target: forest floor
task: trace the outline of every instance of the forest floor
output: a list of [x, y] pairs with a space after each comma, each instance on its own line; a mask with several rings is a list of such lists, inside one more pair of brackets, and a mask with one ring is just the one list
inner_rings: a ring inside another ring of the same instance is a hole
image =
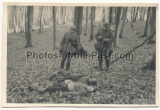
[[[99, 64], [97, 58], [78, 59], [74, 58], [72, 59], [71, 66], [69, 71], [74, 73], [97, 74], [98, 84], [100, 94], [91, 94], [86, 97], [84, 96], [79, 96], [63, 98], [59, 98], [58, 92], [53, 93], [51, 94], [47, 93], [41, 94], [37, 91], [29, 92], [27, 88], [31, 83], [42, 88], [49, 85], [53, 85], [53, 82], [48, 81], [47, 78], [60, 68], [60, 64], [61, 58], [54, 58], [50, 59], [48, 58], [44, 59], [29, 57], [27, 60], [27, 52], [44, 53], [46, 52], [54, 54], [55, 53], [59, 54], [58, 49], [53, 50], [53, 28], [46, 29], [42, 29], [42, 33], [38, 33], [38, 29], [32, 32], [32, 43], [34, 47], [24, 48], [26, 44], [25, 33], [12, 33], [7, 35], [7, 102], [10, 103], [57, 103], [86, 104], [155, 104], [155, 95], [156, 83], [155, 71], [145, 70], [140, 69], [145, 66], [151, 59], [154, 53], [155, 49], [155, 44], [145, 44], [133, 52], [133, 58], [129, 59], [121, 59], [115, 62], [111, 65], [110, 70], [106, 73], [105, 71], [99, 72], [94, 68]], [[130, 26], [130, 22], [126, 23], [124, 28], [123, 39], [119, 39], [120, 46], [118, 48], [114, 48], [114, 53], [124, 53], [129, 51], [135, 47], [143, 42], [147, 37], [138, 37], [142, 35], [144, 29], [145, 23], [144, 21], [138, 21], [134, 23], [134, 30]], [[89, 35], [85, 36], [84, 37], [82, 33], [81, 40], [82, 44], [85, 49], [90, 53], [95, 51], [94, 46], [95, 40], [89, 42]], [[69, 31], [69, 26], [65, 25], [61, 26], [58, 26], [57, 32], [57, 36], [56, 47], [58, 48], [60, 42], [65, 32]], [[96, 33], [98, 28], [98, 23], [96, 25], [94, 33]], [[90, 28], [88, 25], [88, 33], [90, 33]], [[84, 27], [82, 32], [84, 34]], [[103, 63], [103, 69], [105, 66]], [[25, 88], [25, 91], [21, 90]]]

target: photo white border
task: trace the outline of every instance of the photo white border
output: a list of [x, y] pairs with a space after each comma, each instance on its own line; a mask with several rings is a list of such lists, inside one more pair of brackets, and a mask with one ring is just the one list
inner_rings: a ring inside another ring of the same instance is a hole
[[[3, 33], [2, 40], [3, 38], [2, 47], [3, 45], [2, 54], [2, 85], [2, 98], [0, 99], [4, 99], [2, 101], [2, 107], [42, 107], [49, 106], [66, 107], [148, 107], [159, 106], [159, 86], [158, 63], [158, 57], [156, 57], [156, 105], [143, 105], [127, 104], [123, 105], [111, 104], [33, 104], [28, 104], [20, 103], [22, 104], [14, 103], [5, 103], [6, 101], [6, 81], [7, 75], [6, 77], [7, 59], [7, 19], [6, 21], [7, 15], [7, 5], [26, 5], [43, 6], [51, 6], [53, 3], [49, 3], [43, 2], [44, 3], [36, 2], [33, 3], [29, 2], [22, 2], [20, 3], [11, 2], [7, 3], [3, 3], [3, 22], [3, 28], [2, 35]], [[117, 3], [115, 4], [111, 3], [107, 3], [104, 5], [104, 3], [88, 3], [90, 4], [84, 3], [72, 4], [65, 2], [67, 3], [63, 2], [65, 3], [55, 3], [54, 2], [54, 6], [89, 6], [112, 6], [110, 5], [115, 6], [157, 6], [157, 11], [158, 9], [158, 4], [156, 3], [129, 3], [131, 4], [125, 3]], [[158, 56], [158, 50], [159, 52], [157, 45], [158, 47], [158, 42], [157, 42], [159, 38], [158, 35], [158, 31], [156, 33], [156, 56]], [[158, 20], [158, 10], [157, 13], [157, 19], [156, 24], [157, 24], [159, 23]], [[158, 30], [158, 26], [158, 25], [156, 25], [156, 30]]]

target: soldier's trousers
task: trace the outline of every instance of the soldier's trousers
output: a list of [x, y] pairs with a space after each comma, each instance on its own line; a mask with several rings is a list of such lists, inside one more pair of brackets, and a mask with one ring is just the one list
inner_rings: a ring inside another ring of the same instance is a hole
[[[105, 58], [106, 69], [109, 69], [110, 63], [110, 59], [109, 58]], [[103, 58], [99, 58], [98, 61], [99, 59], [99, 69], [102, 70], [102, 68]]]
[[104, 58], [105, 60], [106, 69], [109, 69], [110, 65], [110, 58], [113, 51], [111, 50], [108, 54], [100, 53], [99, 54], [101, 57], [98, 58], [99, 64], [99, 69], [102, 70], [102, 66], [103, 60]]
[[62, 58], [61, 65], [61, 69], [65, 68], [64, 67], [64, 65], [67, 58], [66, 71], [68, 71], [69, 70], [71, 61], [72, 55], [68, 53], [69, 54], [65, 54], [68, 56]]

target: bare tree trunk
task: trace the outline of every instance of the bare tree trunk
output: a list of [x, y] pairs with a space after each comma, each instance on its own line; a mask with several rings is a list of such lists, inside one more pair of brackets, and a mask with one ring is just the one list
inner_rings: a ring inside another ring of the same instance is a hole
[[136, 20], [139, 8], [138, 6], [136, 12], [133, 22], [137, 21]]
[[28, 19], [27, 15], [28, 16], [27, 14], [28, 10], [27, 12], [28, 9], [27, 8], [29, 7], [25, 6], [25, 39], [28, 39]]
[[148, 8], [147, 19], [145, 25], [145, 27], [143, 35], [140, 37], [147, 37], [148, 35], [147, 30], [148, 32], [148, 24], [150, 13], [150, 11], [151, 7]]
[[33, 17], [32, 15], [33, 19], [32, 17], [33, 21], [32, 26], [32, 31], [34, 31], [33, 26], [34, 28], [34, 6], [33, 8]]
[[31, 35], [32, 31], [33, 15], [33, 6], [27, 6], [28, 10], [27, 8], [28, 22], [28, 34], [27, 43], [25, 47], [32, 47], [33, 46], [32, 43], [32, 33]]
[[133, 10], [134, 8], [132, 6], [131, 11], [131, 21], [130, 22], [132, 28], [133, 26], [132, 22], [133, 20]]
[[93, 24], [94, 20], [94, 15], [95, 11], [94, 13], [94, 7], [91, 7], [91, 29], [90, 40], [89, 41], [93, 40], [93, 39], [94, 34], [93, 36], [94, 29], [94, 22]]
[[54, 5], [52, 9], [53, 11], [52, 10], [53, 16], [53, 49], [57, 48], [56, 47], [56, 30], [57, 26], [55, 25], [57, 25], [56, 18], [56, 7]]
[[122, 7], [121, 15], [120, 20], [123, 20], [124, 11], [125, 7]]
[[66, 18], [66, 23], [68, 23], [68, 20], [70, 16], [73, 9], [71, 6], [71, 9], [67, 17]]
[[74, 16], [74, 24], [76, 27], [76, 34], [77, 32], [79, 39], [82, 32], [82, 26], [83, 12], [83, 7], [79, 6], [77, 6], [75, 7]]
[[[152, 34], [156, 29], [156, 7], [152, 7], [152, 11], [151, 22], [151, 28], [150, 35], [152, 35]], [[149, 43], [153, 43], [153, 38], [154, 37], [150, 38]]]
[[41, 9], [40, 13], [41, 11], [40, 18], [40, 23], [39, 32], [40, 34], [42, 30], [43, 20], [43, 12], [44, 8], [43, 10], [44, 7], [42, 5]]
[[95, 17], [96, 7], [93, 7], [93, 20], [95, 23]]
[[123, 38], [122, 35], [124, 27], [127, 14], [128, 7], [125, 7], [123, 10], [123, 20], [121, 29], [120, 33], [119, 38]]
[[140, 15], [138, 16], [140, 16], [140, 20], [142, 20], [142, 19], [143, 7], [142, 8], [141, 6], [139, 11]]
[[64, 6], [63, 9], [62, 22], [62, 24], [65, 24], [65, 20], [66, 12], [66, 6]]
[[142, 18], [144, 20], [146, 10], [145, 9], [146, 8], [142, 8], [144, 9]]
[[85, 31], [84, 35], [87, 35], [88, 23], [88, 7], [86, 7], [86, 22]]
[[133, 13], [132, 18], [132, 22], [134, 22], [135, 13], [136, 11], [136, 7], [133, 8], [133, 12], [132, 15]]
[[102, 15], [100, 24], [102, 25], [105, 20], [104, 17], [105, 19], [105, 8], [103, 7]]
[[152, 70], [155, 71], [156, 69], [156, 53], [155, 51], [150, 62], [144, 67], [142, 69]]
[[19, 17], [20, 19], [19, 14], [20, 16], [19, 11], [20, 11], [19, 7], [21, 6], [17, 6], [16, 16], [16, 20], [17, 30], [18, 32], [19, 26], [20, 22], [19, 24]]
[[25, 24], [25, 8], [26, 7], [22, 6], [19, 8], [21, 9], [20, 12], [20, 29], [21, 27], [20, 33], [23, 32], [24, 32], [25, 28], [24, 30]]
[[74, 25], [74, 18], [75, 6], [72, 11], [72, 21]]
[[115, 47], [119, 46], [119, 37], [118, 32], [120, 19], [121, 11], [121, 7], [117, 7], [115, 11], [116, 12], [115, 15], [115, 39], [116, 39], [114, 44], [114, 48]]
[[112, 23], [112, 15], [113, 7], [110, 7], [109, 10], [109, 27], [111, 27]]

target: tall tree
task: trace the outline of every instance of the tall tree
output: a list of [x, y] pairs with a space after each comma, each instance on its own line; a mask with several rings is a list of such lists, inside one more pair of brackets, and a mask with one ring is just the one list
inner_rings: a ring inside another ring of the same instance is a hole
[[27, 43], [25, 47], [32, 47], [32, 33], [31, 35], [32, 31], [32, 27], [33, 23], [32, 25], [33, 21], [33, 6], [27, 6], [27, 12], [28, 18], [27, 16], [28, 20], [28, 34]]
[[139, 14], [140, 12], [140, 20], [142, 20], [143, 11], [143, 7], [140, 7]]
[[56, 7], [54, 5], [52, 9], [53, 17], [53, 49], [57, 48], [56, 47], [56, 26], [57, 28], [56, 24], [57, 26], [56, 15]]
[[121, 15], [120, 20], [123, 20], [124, 11], [125, 7], [122, 7]]
[[63, 13], [62, 20], [62, 24], [65, 24], [67, 22], [65, 21], [66, 15], [66, 6], [64, 6], [63, 9]]
[[25, 13], [25, 37], [27, 40], [28, 36], [28, 16], [27, 14], [28, 10], [27, 12], [28, 8], [29, 7], [25, 6], [25, 11], [24, 9]]
[[83, 12], [83, 7], [79, 6], [77, 6], [75, 7], [74, 16], [74, 24], [76, 27], [76, 34], [77, 32], [79, 39], [82, 32], [82, 26]]
[[85, 31], [84, 35], [87, 35], [88, 23], [88, 7], [86, 7], [86, 20]]
[[145, 25], [145, 27], [143, 35], [140, 37], [147, 37], [148, 36], [147, 29], [148, 31], [148, 26], [149, 18], [151, 7], [148, 7], [147, 18]]
[[123, 38], [122, 35], [124, 27], [127, 14], [128, 7], [126, 7], [122, 10], [124, 11], [122, 17], [123, 15], [123, 20], [121, 29], [120, 33], [119, 38]]
[[44, 7], [42, 5], [40, 8], [40, 22], [39, 33], [41, 33], [43, 26], [43, 13]]
[[21, 27], [20, 33], [25, 31], [24, 30], [25, 25], [24, 27], [25, 23], [25, 6], [20, 6], [20, 29]]
[[101, 19], [100, 25], [101, 24], [102, 26], [103, 22], [105, 22], [105, 8], [103, 7]]
[[132, 28], [133, 26], [132, 22], [133, 18], [133, 13], [134, 7], [132, 7], [131, 10], [131, 21], [130, 22]]
[[73, 9], [73, 8], [72, 6], [66, 18], [66, 23], [68, 23], [68, 21]]
[[94, 21], [95, 9], [94, 8], [96, 7], [91, 7], [91, 28], [90, 41], [93, 40], [94, 32], [93, 34], [94, 30]]
[[133, 11], [132, 15], [133, 13], [132, 18], [132, 22], [134, 22], [134, 19], [136, 11], [136, 7], [133, 7]]
[[[151, 8], [152, 10], [151, 23], [151, 28], [150, 35], [152, 35], [152, 34], [156, 29], [156, 7], [153, 7]], [[152, 43], [153, 42], [153, 38], [154, 37], [150, 38], [149, 43]]]
[[137, 18], [139, 8], [138, 6], [134, 17], [133, 22], [135, 22]]
[[121, 12], [122, 7], [116, 7], [115, 12], [116, 12], [115, 15], [115, 35], [114, 33], [115, 37], [114, 47], [117, 47], [119, 44], [119, 34], [118, 36], [119, 25]]
[[146, 7], [144, 7], [143, 10], [142, 19], [144, 20], [145, 15], [146, 11]]
[[144, 69], [151, 70], [155, 71], [156, 69], [156, 53], [155, 51], [150, 62], [149, 63], [148, 62], [146, 66], [141, 69]]
[[110, 7], [109, 10], [109, 25], [111, 28], [112, 20], [112, 15], [113, 7]]

